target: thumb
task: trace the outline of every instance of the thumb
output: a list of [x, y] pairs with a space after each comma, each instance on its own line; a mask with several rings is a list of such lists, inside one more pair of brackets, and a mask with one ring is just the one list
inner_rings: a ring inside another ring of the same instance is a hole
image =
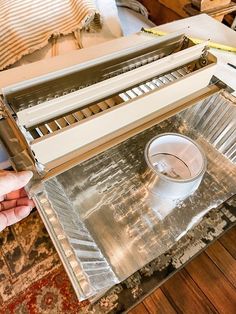
[[6, 194], [19, 189], [25, 186], [29, 181], [32, 178], [33, 174], [31, 171], [24, 171], [16, 173], [12, 171], [1, 171], [0, 174], [0, 196], [2, 196]]

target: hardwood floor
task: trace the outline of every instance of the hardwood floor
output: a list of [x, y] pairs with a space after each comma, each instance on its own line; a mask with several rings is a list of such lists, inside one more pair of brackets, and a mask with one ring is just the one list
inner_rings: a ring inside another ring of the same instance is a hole
[[141, 303], [131, 310], [128, 314], [146, 314], [150, 313], [155, 314], [172, 314], [176, 313], [191, 314], [219, 313], [226, 314], [236, 314], [236, 227], [230, 230], [221, 238], [213, 244], [205, 251], [188, 264], [187, 266], [172, 277], [159, 288], [156, 290]]

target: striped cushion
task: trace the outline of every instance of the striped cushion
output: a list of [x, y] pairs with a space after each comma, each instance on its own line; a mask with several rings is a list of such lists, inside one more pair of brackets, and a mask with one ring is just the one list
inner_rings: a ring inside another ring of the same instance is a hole
[[96, 20], [100, 18], [93, 0], [0, 0], [0, 7], [0, 71], [18, 60], [23, 56], [47, 45], [49, 38], [53, 36], [65, 35], [81, 29], [89, 25]]

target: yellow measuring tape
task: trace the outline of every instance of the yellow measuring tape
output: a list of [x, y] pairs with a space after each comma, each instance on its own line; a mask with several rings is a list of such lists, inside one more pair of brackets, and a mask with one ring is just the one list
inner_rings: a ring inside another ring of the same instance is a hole
[[[232, 47], [225, 45], [224, 45], [210, 41], [208, 41], [208, 46], [214, 48], [220, 49], [225, 51], [234, 52], [236, 53], [236, 47]], [[167, 33], [162, 31], [151, 29], [142, 28], [142, 31], [148, 33], [155, 35], [160, 36], [166, 35]], [[192, 38], [190, 37], [188, 38], [196, 44], [197, 44], [201, 43], [206, 41], [204, 40], [199, 39], [195, 38]]]

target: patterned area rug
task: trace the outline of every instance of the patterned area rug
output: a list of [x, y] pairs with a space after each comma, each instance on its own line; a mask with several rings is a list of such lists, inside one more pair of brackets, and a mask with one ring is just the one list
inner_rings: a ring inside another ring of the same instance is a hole
[[92, 305], [87, 301], [81, 303], [77, 301], [75, 294], [52, 243], [38, 214], [36, 211], [20, 223], [4, 230], [0, 235], [0, 247], [1, 251], [0, 262], [0, 313], [22, 313], [26, 314], [45, 313], [55, 314], [98, 313], [121, 313], [127, 310], [185, 265], [189, 261], [225, 232], [236, 224], [236, 196], [220, 207], [209, 212], [198, 225], [186, 235], [169, 251], [159, 257], [123, 282], [117, 285], [109, 291], [98, 301]]

